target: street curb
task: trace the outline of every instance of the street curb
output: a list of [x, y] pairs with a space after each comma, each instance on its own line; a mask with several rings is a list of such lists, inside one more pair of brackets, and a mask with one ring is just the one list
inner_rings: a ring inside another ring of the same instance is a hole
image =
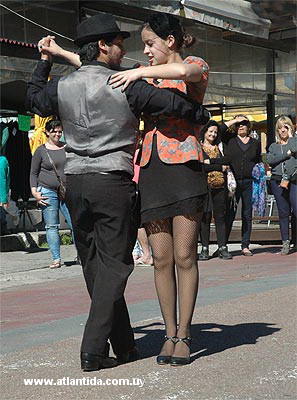
[[[46, 242], [46, 231], [39, 231], [37, 232], [21, 232], [14, 234], [9, 235], [1, 236], [0, 241], [0, 252], [4, 252], [19, 251], [26, 250], [38, 247], [42, 244]], [[62, 235], [67, 234], [71, 235], [70, 230], [59, 230], [60, 239]]]

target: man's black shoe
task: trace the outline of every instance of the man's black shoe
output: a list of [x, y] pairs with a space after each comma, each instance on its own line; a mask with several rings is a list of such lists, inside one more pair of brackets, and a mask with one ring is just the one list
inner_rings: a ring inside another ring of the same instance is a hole
[[225, 260], [233, 259], [233, 256], [229, 252], [227, 246], [223, 246], [218, 249], [218, 257]]
[[119, 364], [122, 364], [132, 362], [137, 360], [140, 356], [138, 351], [137, 348], [133, 348], [132, 350], [125, 352], [116, 354], [117, 360]]
[[200, 262], [201, 261], [204, 261], [209, 260], [209, 251], [207, 247], [202, 247], [201, 253], [200, 253], [198, 258]]
[[116, 359], [111, 357], [101, 356], [93, 354], [82, 352], [81, 355], [81, 369], [84, 371], [95, 371], [101, 369], [117, 367], [118, 363]]

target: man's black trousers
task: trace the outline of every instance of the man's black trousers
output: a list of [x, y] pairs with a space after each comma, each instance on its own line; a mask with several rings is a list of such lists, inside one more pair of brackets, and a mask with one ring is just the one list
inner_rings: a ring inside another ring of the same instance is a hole
[[85, 328], [81, 347], [81, 351], [93, 354], [103, 355], [107, 340], [110, 339], [114, 352], [118, 354], [134, 348], [135, 343], [124, 295], [127, 280], [134, 267], [132, 252], [137, 236], [137, 200], [135, 185], [127, 175], [119, 172], [106, 174], [94, 173], [75, 175], [67, 175], [67, 187], [66, 202], [71, 216], [77, 250], [82, 263], [83, 271], [88, 291], [91, 298], [91, 305], [88, 319]]

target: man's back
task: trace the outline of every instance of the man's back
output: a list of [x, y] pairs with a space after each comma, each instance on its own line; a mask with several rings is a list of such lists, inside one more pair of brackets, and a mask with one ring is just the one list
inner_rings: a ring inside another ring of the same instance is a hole
[[58, 97], [60, 117], [63, 122], [63, 127], [67, 145], [66, 149], [67, 159], [65, 170], [67, 174], [120, 170], [133, 174], [132, 158], [138, 125], [138, 120], [130, 109], [126, 95], [119, 89], [113, 90], [108, 83], [112, 71], [96, 62], [89, 65], [85, 65], [68, 76], [59, 80], [58, 87]]

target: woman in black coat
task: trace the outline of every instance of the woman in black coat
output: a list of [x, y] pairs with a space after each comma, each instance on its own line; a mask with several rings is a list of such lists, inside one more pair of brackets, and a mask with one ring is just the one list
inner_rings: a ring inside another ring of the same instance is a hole
[[[255, 165], [261, 161], [261, 146], [259, 141], [249, 136], [251, 129], [251, 123], [245, 115], [237, 115], [233, 120], [221, 125], [219, 129], [222, 139], [225, 157], [222, 157], [219, 162], [226, 164], [230, 164], [233, 173], [235, 177], [237, 186], [234, 198], [235, 205], [232, 204], [231, 198], [227, 207], [225, 220], [226, 222], [226, 232], [227, 244], [232, 227], [235, 218], [237, 206], [241, 198], [242, 201], [242, 210], [241, 214], [242, 224], [242, 237], [241, 242], [242, 254], [245, 256], [252, 256], [253, 254], [249, 249], [252, 224], [252, 171]], [[232, 127], [231, 134], [227, 129]], [[214, 163], [219, 160], [209, 160]]]

